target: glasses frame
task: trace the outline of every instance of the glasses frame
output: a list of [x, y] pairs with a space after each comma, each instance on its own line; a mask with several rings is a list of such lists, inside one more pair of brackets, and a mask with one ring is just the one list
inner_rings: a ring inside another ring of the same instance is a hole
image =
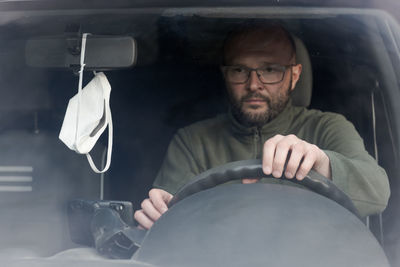
[[225, 65], [221, 66], [222, 69], [224, 73], [224, 76], [226, 76], [225, 74], [227, 69], [231, 67], [240, 67], [245, 68], [249, 71], [247, 77], [247, 79], [243, 82], [232, 82], [228, 81], [229, 83], [236, 84], [243, 84], [247, 83], [250, 77], [250, 74], [254, 71], [255, 71], [259, 80], [262, 84], [266, 84], [271, 85], [280, 83], [284, 80], [286, 73], [287, 69], [299, 65], [297, 64], [290, 64], [286, 65], [274, 64], [281, 66], [285, 68], [281, 80], [276, 82], [268, 83], [263, 82], [260, 78], [261, 74], [258, 73], [259, 70], [264, 69], [265, 69], [265, 67], [261, 68], [250, 68], [246, 66], [238, 65]]

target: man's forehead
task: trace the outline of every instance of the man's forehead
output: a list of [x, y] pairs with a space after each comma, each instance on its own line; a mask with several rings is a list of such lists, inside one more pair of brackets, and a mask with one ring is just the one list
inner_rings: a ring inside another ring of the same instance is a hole
[[251, 60], [259, 62], [264, 62], [285, 64], [289, 64], [293, 56], [292, 51], [290, 47], [287, 43], [283, 42], [278, 42], [269, 40], [254, 42], [249, 42], [249, 40], [244, 40], [239, 42], [232, 46], [230, 50], [226, 51], [225, 56], [226, 61], [230, 62], [239, 63], [235, 61]]
[[242, 57], [246, 55], [250, 55], [263, 56], [267, 58], [271, 57], [272, 60], [282, 63], [288, 64], [293, 55], [293, 50], [290, 41], [282, 30], [276, 29], [262, 29], [258, 30], [254, 30], [249, 32], [244, 32], [235, 36], [229, 40], [225, 47], [225, 61], [231, 61], [238, 57]]

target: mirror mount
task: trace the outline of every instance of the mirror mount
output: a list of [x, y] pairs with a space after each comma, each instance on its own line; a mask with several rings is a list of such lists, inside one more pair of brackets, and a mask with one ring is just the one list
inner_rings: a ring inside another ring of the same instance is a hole
[[68, 51], [71, 55], [75, 56], [79, 56], [81, 52], [81, 39], [82, 33], [81, 26], [77, 24], [71, 24], [67, 26], [65, 30], [66, 40]]

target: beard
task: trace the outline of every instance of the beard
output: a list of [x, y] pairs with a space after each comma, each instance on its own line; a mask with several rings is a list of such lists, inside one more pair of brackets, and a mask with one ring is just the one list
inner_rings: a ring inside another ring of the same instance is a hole
[[[272, 120], [278, 116], [284, 109], [289, 101], [290, 95], [292, 91], [289, 86], [287, 89], [280, 93], [275, 97], [271, 97], [263, 95], [257, 92], [251, 92], [240, 99], [236, 99], [228, 92], [230, 103], [230, 107], [233, 114], [236, 119], [242, 124], [248, 127], [259, 127], [264, 125]], [[267, 108], [264, 112], [253, 112], [260, 106], [256, 105], [251, 105], [247, 108], [251, 110], [244, 110], [244, 102], [252, 98], [256, 98], [265, 101]], [[251, 108], [253, 111], [252, 113]]]

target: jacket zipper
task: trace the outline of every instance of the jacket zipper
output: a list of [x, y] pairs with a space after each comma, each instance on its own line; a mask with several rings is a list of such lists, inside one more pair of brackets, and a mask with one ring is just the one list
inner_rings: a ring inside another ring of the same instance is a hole
[[254, 132], [254, 138], [253, 136], [254, 142], [254, 149], [255, 153], [254, 158], [258, 158], [260, 144], [261, 142], [261, 136], [260, 129], [258, 128], [256, 128]]

